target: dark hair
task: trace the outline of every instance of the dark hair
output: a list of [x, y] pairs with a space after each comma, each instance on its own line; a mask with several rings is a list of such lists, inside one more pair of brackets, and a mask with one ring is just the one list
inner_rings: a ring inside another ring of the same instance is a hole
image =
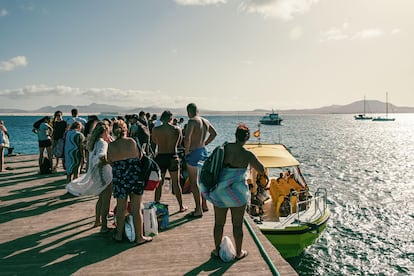
[[186, 108], [188, 113], [192, 116], [194, 116], [198, 113], [198, 109], [195, 103], [189, 103]]
[[236, 130], [236, 131], [235, 135], [237, 140], [241, 142], [246, 142], [250, 137], [250, 133], [249, 129], [247, 125], [240, 123], [242, 124], [239, 124]]
[[34, 129], [39, 129], [41, 124], [47, 120], [48, 120], [49, 122], [50, 118], [49, 116], [45, 116], [43, 117], [34, 123], [33, 126]]
[[59, 109], [57, 112], [56, 110], [54, 114], [54, 118], [55, 118], [60, 115], [62, 115], [62, 113]]
[[165, 110], [161, 115], [160, 120], [163, 122], [167, 122], [172, 118], [172, 114], [171, 111], [167, 110]]

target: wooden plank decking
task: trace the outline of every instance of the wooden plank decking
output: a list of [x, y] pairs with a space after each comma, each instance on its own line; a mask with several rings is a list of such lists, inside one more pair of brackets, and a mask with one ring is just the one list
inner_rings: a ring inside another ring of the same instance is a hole
[[[0, 275], [159, 275], [269, 275], [273, 274], [249, 231], [245, 227], [243, 248], [247, 249], [249, 254], [245, 259], [228, 263], [210, 257], [210, 253], [213, 248], [213, 235], [214, 214], [211, 206], [201, 219], [187, 219], [184, 213], [178, 213], [178, 206], [174, 196], [165, 189], [161, 201], [169, 205], [171, 227], [155, 237], [153, 242], [135, 247], [126, 242], [120, 244], [112, 242], [110, 234], [99, 234], [99, 228], [93, 228], [96, 197], [66, 197], [64, 170], [60, 168], [57, 173], [45, 176], [38, 174], [37, 155], [19, 155], [7, 157], [5, 167], [12, 169], [0, 174]], [[262, 243], [263, 247], [281, 275], [298, 275], [259, 231], [253, 226], [256, 234]], [[182, 198], [191, 211], [194, 207], [194, 202], [191, 194], [185, 194]], [[224, 235], [232, 236], [231, 223], [229, 213]], [[144, 203], [153, 200], [153, 192], [145, 192]], [[115, 200], [111, 199], [111, 208], [115, 207]]]

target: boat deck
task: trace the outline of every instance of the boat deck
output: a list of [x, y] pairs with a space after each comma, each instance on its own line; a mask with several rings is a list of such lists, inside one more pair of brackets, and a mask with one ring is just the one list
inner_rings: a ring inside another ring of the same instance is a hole
[[[254, 238], [245, 226], [243, 246], [250, 254], [242, 260], [225, 263], [210, 256], [213, 245], [213, 234], [214, 215], [212, 205], [201, 219], [188, 219], [184, 213], [178, 213], [178, 206], [174, 196], [165, 190], [161, 201], [169, 205], [170, 215], [170, 228], [161, 232], [155, 237], [153, 242], [134, 247], [129, 243], [113, 243], [110, 234], [99, 234], [99, 228], [93, 228], [96, 197], [66, 197], [64, 170], [60, 167], [57, 173], [50, 175], [38, 175], [37, 155], [21, 155], [7, 158], [5, 166], [12, 170], [0, 173], [0, 206], [1, 212], [0, 235], [1, 273], [13, 275], [31, 274], [38, 275], [208, 275], [274, 275], [264, 256], [263, 248], [281, 275], [298, 275], [293, 269], [280, 255], [248, 217], [251, 226], [263, 247], [258, 246]], [[194, 202], [191, 194], [184, 194], [183, 201], [190, 209], [194, 209]], [[231, 224], [229, 216], [225, 228], [225, 235], [232, 236]], [[153, 192], [145, 192], [144, 202], [152, 201]], [[115, 201], [111, 200], [111, 207], [115, 207]]]

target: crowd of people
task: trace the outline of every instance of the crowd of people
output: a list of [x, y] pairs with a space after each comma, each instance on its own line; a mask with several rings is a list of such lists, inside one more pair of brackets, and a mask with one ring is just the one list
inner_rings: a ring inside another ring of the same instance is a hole
[[[66, 174], [66, 188], [69, 193], [75, 196], [93, 195], [98, 196], [96, 207], [94, 226], [99, 227], [101, 232], [113, 231], [112, 237], [114, 241], [121, 242], [125, 221], [125, 213], [129, 205], [135, 228], [137, 245], [152, 241], [152, 237], [143, 235], [142, 198], [146, 186], [141, 173], [141, 158], [144, 154], [153, 156], [161, 171], [161, 182], [154, 194], [154, 202], [160, 202], [162, 195], [162, 188], [168, 170], [173, 190], [179, 206], [179, 212], [185, 212], [188, 208], [183, 202], [180, 178], [183, 162], [185, 162], [195, 206], [194, 210], [186, 215], [194, 219], [203, 217], [203, 213], [209, 211], [206, 199], [213, 203], [215, 216], [213, 256], [218, 256], [220, 243], [223, 237], [223, 230], [227, 212], [230, 208], [233, 225], [233, 235], [236, 247], [236, 260], [247, 256], [247, 251], [242, 250], [243, 230], [243, 217], [249, 196], [249, 188], [246, 182], [246, 171], [249, 165], [260, 174], [265, 174], [265, 169], [255, 155], [243, 147], [251, 135], [247, 125], [238, 125], [235, 135], [236, 141], [225, 146], [224, 168], [221, 172], [218, 186], [223, 185], [222, 189], [216, 189], [215, 194], [205, 194], [201, 192], [198, 180], [198, 165], [209, 156], [206, 147], [216, 138], [217, 132], [214, 126], [205, 118], [200, 115], [196, 104], [190, 102], [187, 106], [188, 121], [186, 125], [183, 118], [175, 118], [170, 111], [165, 110], [158, 119], [157, 115], [143, 112], [99, 120], [98, 116], [90, 115], [87, 120], [79, 116], [77, 109], [73, 109], [71, 118], [64, 120], [61, 111], [56, 111], [53, 118], [46, 116], [35, 123], [33, 130], [38, 136], [39, 152], [39, 168], [42, 173], [42, 166], [49, 166], [52, 173], [57, 171], [60, 159]], [[116, 198], [116, 228], [112, 231], [107, 221], [110, 208], [111, 197]], [[232, 202], [219, 200], [224, 197], [232, 198]], [[228, 175], [235, 175], [232, 181], [228, 182]]]

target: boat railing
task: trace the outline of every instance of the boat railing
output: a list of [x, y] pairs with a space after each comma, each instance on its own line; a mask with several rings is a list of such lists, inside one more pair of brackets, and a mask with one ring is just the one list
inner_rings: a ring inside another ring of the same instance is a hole
[[[298, 200], [301, 194], [306, 195], [307, 191], [302, 191], [298, 193], [297, 191], [293, 191], [289, 194], [290, 208], [290, 212], [291, 216], [295, 216], [299, 222], [302, 211], [308, 210], [313, 201], [315, 206], [313, 215], [322, 214], [326, 211], [327, 205], [327, 190], [324, 188], [318, 188], [313, 197], [305, 197], [305, 200]], [[292, 199], [295, 195], [296, 199], [296, 204], [292, 204]]]

